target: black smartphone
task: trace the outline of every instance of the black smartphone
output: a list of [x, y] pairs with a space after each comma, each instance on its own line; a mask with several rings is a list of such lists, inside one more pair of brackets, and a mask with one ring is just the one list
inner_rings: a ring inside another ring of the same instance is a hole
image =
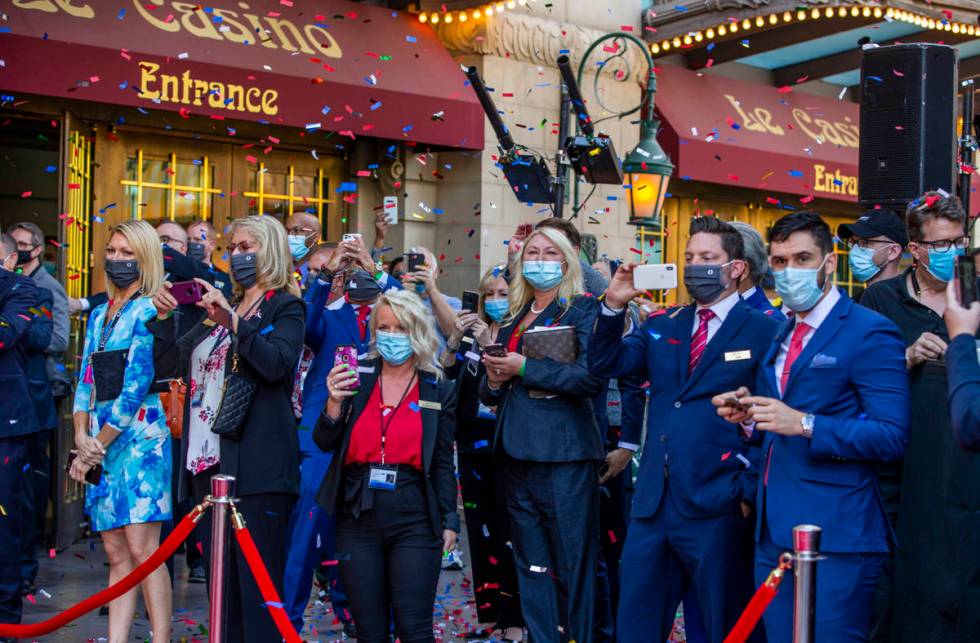
[[[94, 486], [98, 486], [101, 480], [103, 469], [103, 465], [99, 464], [91, 468], [85, 475], [85, 481]], [[73, 462], [77, 456], [77, 450], [71, 450], [68, 456], [67, 463], [65, 467], [65, 471], [67, 474], [70, 470]]]
[[478, 311], [479, 299], [479, 293], [475, 291], [463, 291], [461, 301], [461, 310], [472, 312], [474, 313]]
[[425, 262], [425, 255], [421, 253], [406, 253], [407, 272], [414, 272], [420, 270]]
[[494, 357], [506, 357], [508, 352], [506, 347], [501, 344], [495, 344], [489, 344], [484, 347], [484, 354]]
[[194, 304], [202, 299], [204, 292], [203, 287], [194, 280], [177, 282], [172, 284], [170, 291], [173, 296], [179, 304]]
[[958, 257], [956, 269], [959, 283], [959, 293], [961, 305], [968, 308], [973, 302], [978, 300], [977, 291], [975, 258], [973, 254]]

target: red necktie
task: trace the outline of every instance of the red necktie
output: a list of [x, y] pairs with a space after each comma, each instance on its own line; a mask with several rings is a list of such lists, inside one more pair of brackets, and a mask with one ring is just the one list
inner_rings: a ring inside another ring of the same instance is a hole
[[366, 340], [367, 325], [367, 321], [371, 311], [370, 306], [365, 304], [358, 307], [357, 310], [357, 322], [360, 334], [360, 338], [362, 342]]
[[699, 325], [691, 340], [691, 348], [689, 358], [689, 364], [688, 375], [694, 370], [703, 355], [708, 339], [708, 324], [711, 319], [715, 317], [715, 313], [709, 309], [706, 308], [698, 310], [699, 320]]
[[785, 396], [788, 380], [791, 372], [791, 368], [803, 349], [803, 339], [806, 334], [812, 328], [804, 322], [799, 321], [794, 329], [781, 375], [780, 379], [782, 396]]

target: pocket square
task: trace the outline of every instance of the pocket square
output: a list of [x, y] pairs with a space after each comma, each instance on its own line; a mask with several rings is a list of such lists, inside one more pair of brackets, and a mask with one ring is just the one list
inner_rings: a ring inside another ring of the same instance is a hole
[[834, 356], [822, 354], [815, 355], [810, 364], [810, 368], [829, 368], [837, 366], [837, 358]]

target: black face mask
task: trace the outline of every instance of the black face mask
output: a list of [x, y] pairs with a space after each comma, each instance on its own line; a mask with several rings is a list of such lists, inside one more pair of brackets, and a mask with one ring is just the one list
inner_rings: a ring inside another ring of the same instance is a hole
[[344, 291], [349, 301], [359, 303], [366, 302], [370, 302], [377, 298], [381, 293], [381, 288], [377, 281], [365, 271], [361, 270], [355, 270], [346, 278], [345, 282]]
[[246, 289], [251, 287], [257, 282], [257, 253], [243, 253], [241, 254], [233, 254], [230, 260], [231, 276], [237, 284]]
[[685, 265], [684, 284], [691, 295], [698, 303], [705, 304], [713, 303], [727, 287], [723, 275], [724, 265], [714, 264], [699, 264], [695, 265]]
[[33, 249], [29, 250], [17, 250], [17, 265], [21, 266], [25, 265], [34, 259], [31, 255]]
[[104, 268], [107, 276], [114, 286], [121, 289], [126, 288], [135, 282], [140, 278], [140, 272], [139, 263], [135, 259], [129, 260], [112, 260], [106, 259], [104, 263]]
[[187, 247], [187, 257], [200, 262], [204, 261], [206, 252], [204, 243], [188, 242]]

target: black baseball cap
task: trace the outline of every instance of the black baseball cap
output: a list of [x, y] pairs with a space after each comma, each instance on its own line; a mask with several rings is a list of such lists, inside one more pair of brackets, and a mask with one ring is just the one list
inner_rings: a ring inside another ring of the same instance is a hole
[[837, 235], [841, 240], [846, 240], [852, 237], [867, 239], [879, 236], [883, 236], [900, 245], [904, 248], [908, 243], [908, 237], [905, 223], [894, 211], [886, 209], [876, 209], [867, 211], [853, 223], [842, 224], [838, 226]]

